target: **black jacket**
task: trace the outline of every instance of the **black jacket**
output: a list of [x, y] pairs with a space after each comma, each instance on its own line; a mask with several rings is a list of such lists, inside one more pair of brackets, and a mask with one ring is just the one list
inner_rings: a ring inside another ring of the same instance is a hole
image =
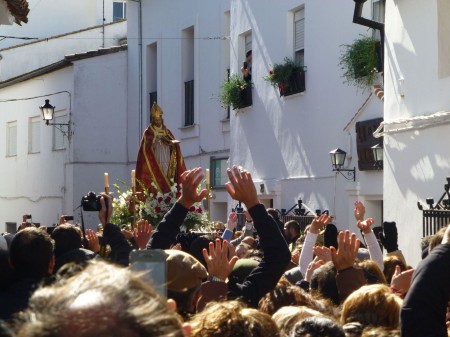
[[413, 337], [447, 337], [447, 329], [445, 324], [447, 303], [450, 301], [450, 244], [443, 244], [434, 248], [431, 252], [419, 265], [414, 273], [411, 286], [405, 298], [401, 312], [401, 332], [402, 336]]

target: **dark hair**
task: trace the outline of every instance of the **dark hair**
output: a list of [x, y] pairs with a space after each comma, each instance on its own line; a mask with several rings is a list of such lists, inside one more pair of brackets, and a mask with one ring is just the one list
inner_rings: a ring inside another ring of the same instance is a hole
[[204, 248], [208, 250], [209, 248], [209, 243], [215, 241], [214, 237], [211, 235], [205, 235], [197, 238], [193, 241], [192, 242], [189, 249], [189, 253], [199, 261], [206, 269], [207, 267], [206, 262], [203, 256], [202, 252]]
[[47, 275], [50, 262], [53, 256], [53, 241], [47, 233], [39, 229], [33, 227], [29, 227], [22, 230], [16, 234], [11, 243], [10, 252], [10, 262], [16, 274], [23, 276], [36, 277], [41, 278]]
[[246, 53], [246, 57], [250, 56], [251, 54], [252, 56], [252, 50], [248, 50]]
[[285, 223], [285, 227], [289, 229], [290, 228], [294, 228], [298, 234], [299, 232], [300, 234], [300, 227], [299, 223], [295, 220], [291, 220]]
[[273, 218], [283, 234], [284, 236], [284, 225], [282, 221], [281, 221], [279, 217], [279, 213], [276, 209], [272, 208], [268, 208], [267, 211], [269, 215]]
[[300, 322], [296, 324], [291, 334], [291, 337], [345, 337], [344, 331], [341, 325], [335, 321], [331, 319], [324, 317], [309, 317]]
[[54, 230], [51, 235], [52, 238], [55, 242], [55, 257], [58, 257], [72, 250], [82, 247], [81, 230], [77, 226], [70, 224], [64, 224], [57, 226]]
[[310, 284], [311, 289], [317, 292], [320, 297], [331, 300], [334, 304], [339, 305], [340, 301], [339, 295], [336, 283], [336, 269], [331, 261], [320, 267], [313, 273]]

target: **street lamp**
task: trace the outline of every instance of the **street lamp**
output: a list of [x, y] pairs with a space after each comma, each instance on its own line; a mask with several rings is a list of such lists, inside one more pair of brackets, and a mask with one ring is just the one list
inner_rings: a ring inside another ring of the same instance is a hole
[[41, 111], [43, 116], [43, 120], [46, 121], [46, 125], [49, 125], [49, 121], [53, 120], [54, 113], [55, 107], [50, 104], [48, 99], [46, 99], [45, 102], [45, 104], [39, 107]]
[[[333, 171], [338, 172], [342, 175], [348, 180], [351, 180], [353, 177], [353, 181], [355, 181], [355, 167], [352, 169], [343, 169], [342, 167], [344, 164], [346, 156], [346, 152], [338, 148], [329, 152], [330, 154], [333, 170]], [[346, 176], [341, 172], [347, 172], [347, 176]]]
[[[46, 123], [47, 127], [49, 125], [55, 126], [63, 135], [68, 137], [69, 140], [71, 133], [70, 127], [70, 123], [50, 123], [50, 121], [52, 121], [54, 117], [55, 106], [53, 106], [49, 103], [49, 99], [46, 99], [44, 105], [40, 106], [39, 107], [42, 113], [43, 119]], [[67, 131], [64, 130], [60, 128], [62, 126], [67, 126]]]
[[375, 165], [379, 170], [383, 168], [383, 146], [379, 143], [374, 146], [371, 147], [373, 155], [375, 161]]

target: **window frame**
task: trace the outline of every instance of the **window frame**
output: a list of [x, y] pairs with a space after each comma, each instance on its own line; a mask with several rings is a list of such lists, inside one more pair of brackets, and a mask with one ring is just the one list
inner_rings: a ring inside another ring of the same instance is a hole
[[[35, 154], [40, 153], [41, 150], [40, 145], [41, 125], [42, 116], [34, 116], [29, 118], [28, 140], [28, 154]], [[33, 130], [34, 132], [33, 124], [37, 124], [38, 129], [37, 127], [38, 132], [37, 137], [37, 142], [35, 145], [37, 144], [37, 149], [34, 148], [33, 144], [34, 144], [33, 140], [35, 140]]]
[[[10, 121], [6, 123], [6, 157], [16, 157], [17, 155], [17, 129], [18, 131], [17, 124], [17, 120], [13, 121]], [[15, 128], [15, 149], [14, 153], [12, 153], [11, 148], [11, 128]]]
[[[225, 187], [225, 183], [228, 180], [226, 172], [226, 168], [228, 165], [229, 156], [222, 156], [216, 157], [212, 156], [214, 157], [210, 157], [210, 161], [211, 183], [211, 188], [218, 189], [224, 189]], [[221, 184], [217, 184], [216, 179], [215, 171], [217, 162], [222, 162], [222, 161], [226, 163], [224, 173], [225, 181], [221, 186]]]
[[[294, 61], [299, 62], [304, 67], [305, 61], [305, 9], [304, 7], [296, 9], [293, 13], [293, 47]], [[303, 24], [303, 30], [302, 34], [303, 34], [302, 38], [303, 42], [301, 46], [297, 47], [297, 23], [301, 22], [302, 20]], [[297, 57], [298, 53], [301, 55], [301, 61], [299, 61]]]

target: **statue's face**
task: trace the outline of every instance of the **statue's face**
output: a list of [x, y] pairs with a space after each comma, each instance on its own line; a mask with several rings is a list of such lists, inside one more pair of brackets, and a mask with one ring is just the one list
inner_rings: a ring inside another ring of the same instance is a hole
[[162, 125], [162, 117], [160, 116], [154, 116], [153, 121], [152, 119], [153, 124], [157, 127], [161, 127]]

